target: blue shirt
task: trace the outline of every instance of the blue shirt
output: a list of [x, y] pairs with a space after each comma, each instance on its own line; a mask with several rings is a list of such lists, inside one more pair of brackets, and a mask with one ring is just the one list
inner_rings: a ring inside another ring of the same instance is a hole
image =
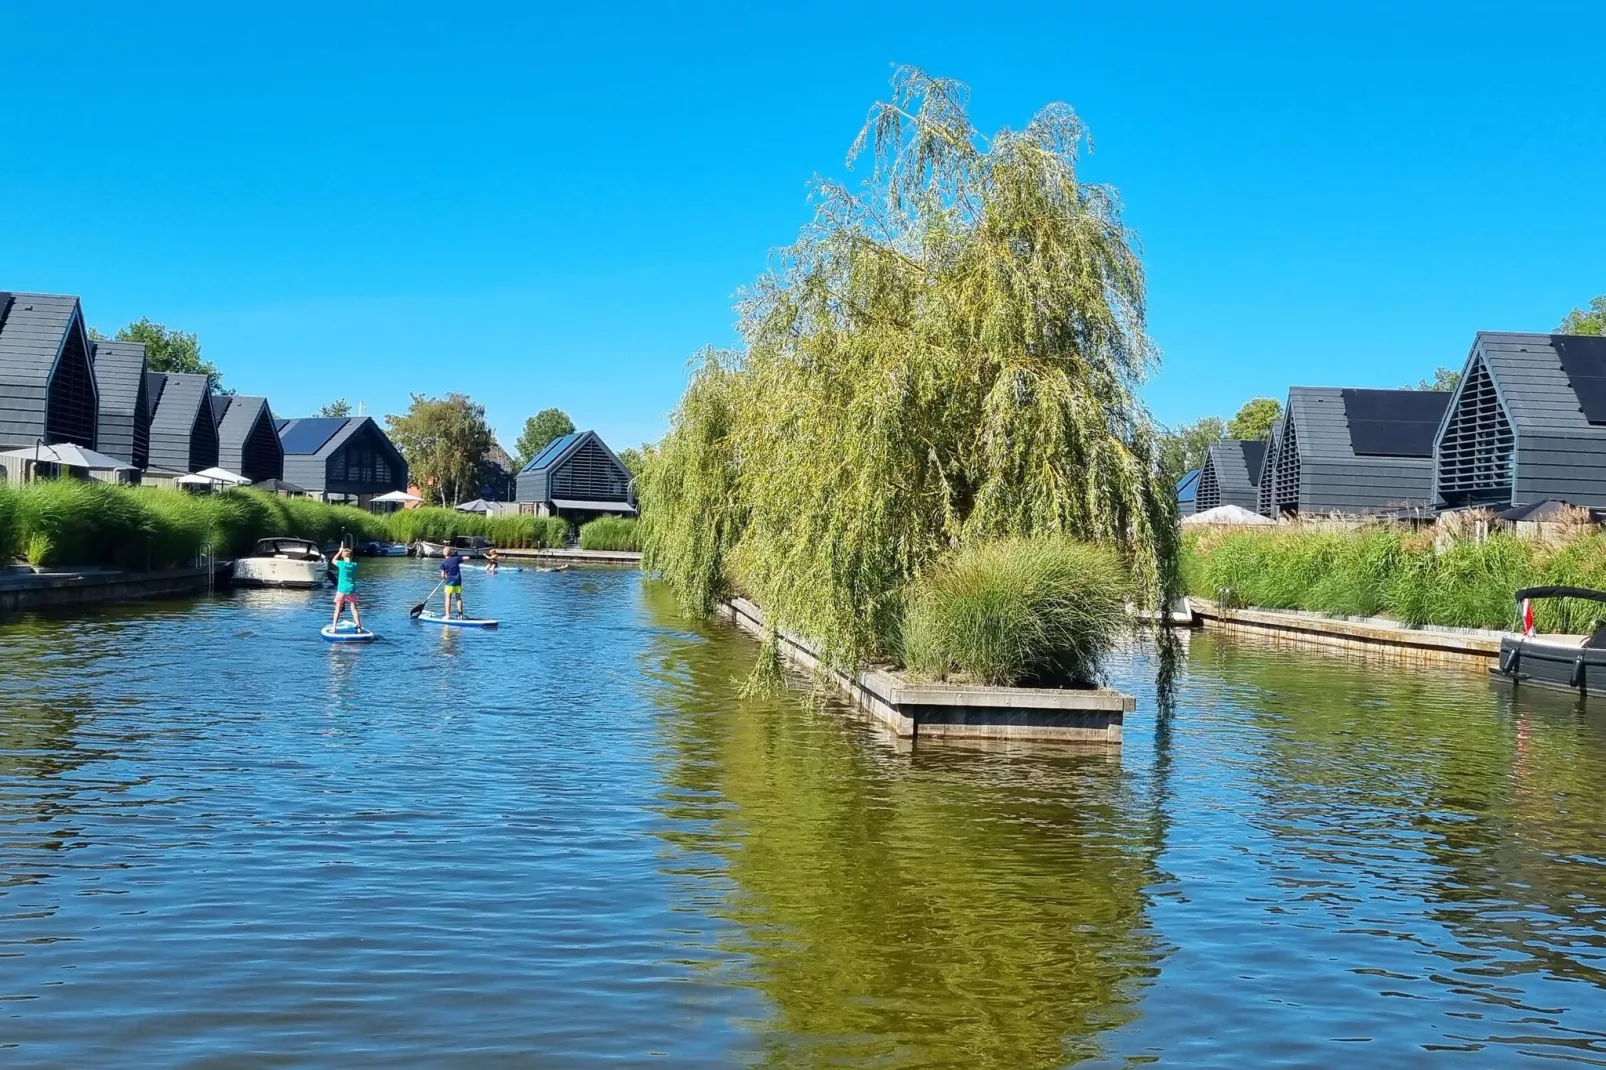
[[462, 559], [454, 553], [443, 559], [441, 570], [447, 585], [454, 586], [461, 586], [461, 567]]
[[353, 560], [337, 560], [333, 563], [337, 571], [337, 593], [350, 594], [355, 593], [355, 578], [357, 567], [357, 562]]

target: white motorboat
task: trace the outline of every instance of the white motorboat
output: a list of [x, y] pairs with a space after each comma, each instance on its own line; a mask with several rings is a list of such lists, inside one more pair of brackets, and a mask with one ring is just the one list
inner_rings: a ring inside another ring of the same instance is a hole
[[252, 554], [239, 559], [235, 564], [234, 583], [239, 586], [291, 588], [316, 588], [323, 585], [328, 575], [329, 562], [317, 544], [309, 540], [296, 537], [274, 537], [260, 540]]

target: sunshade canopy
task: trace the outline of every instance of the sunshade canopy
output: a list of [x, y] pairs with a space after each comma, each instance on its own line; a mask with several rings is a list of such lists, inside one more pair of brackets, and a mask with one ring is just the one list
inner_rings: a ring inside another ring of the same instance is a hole
[[135, 470], [135, 466], [104, 454], [70, 443], [20, 448], [2, 453], [0, 457], [34, 460], [44, 463], [51, 463], [93, 470]]
[[389, 503], [393, 502], [402, 503], [422, 501], [421, 497], [401, 490], [397, 490], [378, 495], [371, 499], [372, 502], [381, 503]]
[[237, 485], [249, 484], [251, 480], [246, 477], [219, 467], [211, 467], [200, 471], [196, 474], [216, 482]]

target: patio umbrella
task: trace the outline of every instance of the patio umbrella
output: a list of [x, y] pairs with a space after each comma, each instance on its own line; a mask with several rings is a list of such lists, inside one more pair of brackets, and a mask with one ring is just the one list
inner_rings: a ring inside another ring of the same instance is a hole
[[213, 467], [202, 470], [197, 474], [217, 482], [235, 485], [251, 484], [251, 480], [243, 476], [229, 471], [220, 467]]
[[253, 484], [254, 489], [265, 491], [271, 493], [296, 494], [307, 494], [306, 489], [281, 479], [268, 479]]
[[209, 487], [214, 484], [214, 480], [202, 475], [193, 473], [176, 477], [173, 481], [176, 485], [195, 486], [205, 486]]
[[93, 470], [137, 470], [136, 466], [72, 443], [62, 443], [21, 448], [5, 452], [0, 457], [32, 460]]
[[482, 498], [462, 503], [456, 506], [456, 510], [482, 514], [488, 514], [492, 509], [491, 503]]
[[369, 499], [374, 503], [405, 503], [418, 502], [422, 500], [420, 496], [409, 493], [405, 491], [397, 490]]

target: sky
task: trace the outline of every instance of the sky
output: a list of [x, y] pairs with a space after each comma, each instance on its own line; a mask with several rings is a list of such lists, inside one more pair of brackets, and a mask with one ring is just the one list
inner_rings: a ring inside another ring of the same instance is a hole
[[340, 396], [376, 415], [403, 411], [411, 393], [473, 395], [509, 449], [527, 415], [555, 405], [620, 449], [661, 435], [699, 347], [736, 343], [732, 298], [808, 220], [811, 178], [855, 179], [845, 157], [871, 103], [887, 96], [894, 64], [912, 64], [971, 85], [973, 119], [984, 130], [1023, 125], [1047, 102], [1072, 104], [1095, 139], [1081, 175], [1117, 188], [1140, 241], [1149, 284], [1149, 330], [1163, 357], [1142, 394], [1165, 423], [1231, 413], [1252, 395], [1284, 396], [1290, 385], [1397, 387], [1463, 362], [1476, 330], [1552, 330], [1568, 310], [1606, 291], [1606, 5], [1373, 3], [769, 5], [89, 4], [0, 7], [0, 289], [79, 294], [90, 324], [108, 332], [141, 316], [199, 334], [204, 354], [239, 393], [267, 393], [278, 416], [301, 416]]

